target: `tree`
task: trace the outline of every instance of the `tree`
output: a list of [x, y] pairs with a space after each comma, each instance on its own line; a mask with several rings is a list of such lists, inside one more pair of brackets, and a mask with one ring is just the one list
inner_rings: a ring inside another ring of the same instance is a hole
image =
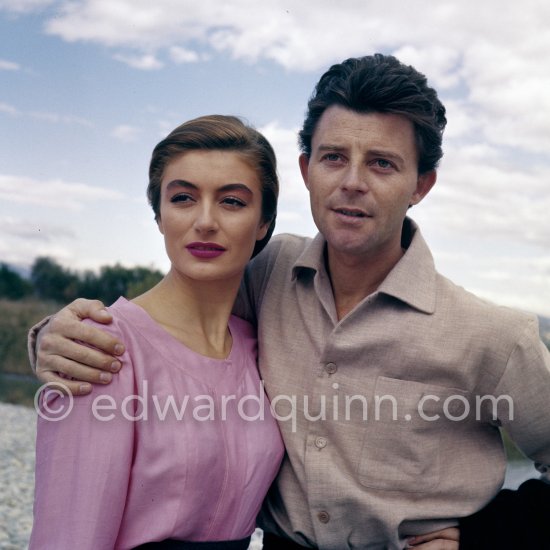
[[13, 300], [21, 299], [32, 293], [32, 285], [25, 279], [5, 263], [0, 263], [0, 298], [5, 298]]
[[35, 260], [31, 269], [31, 279], [37, 296], [43, 299], [52, 300], [63, 302], [71, 301], [75, 297], [78, 290], [78, 276], [65, 269], [49, 257], [40, 257]]

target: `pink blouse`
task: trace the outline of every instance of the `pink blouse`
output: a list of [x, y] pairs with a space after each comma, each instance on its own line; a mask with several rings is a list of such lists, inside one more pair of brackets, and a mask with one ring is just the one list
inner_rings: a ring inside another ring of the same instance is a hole
[[[248, 537], [254, 530], [256, 517], [264, 497], [279, 468], [284, 448], [256, 367], [257, 345], [253, 328], [245, 321], [232, 316], [229, 323], [234, 345], [226, 360], [208, 358], [195, 353], [169, 334], [138, 306], [121, 297], [110, 309], [115, 321], [106, 329], [126, 343], [126, 353], [122, 356], [123, 368], [108, 386], [95, 386], [91, 395], [74, 398], [72, 410], [62, 421], [50, 421], [39, 416], [36, 451], [36, 479], [33, 529], [29, 550], [129, 549], [144, 543], [171, 538], [190, 541], [234, 540]], [[61, 407], [61, 397], [51, 395], [40, 411], [51, 411]]]

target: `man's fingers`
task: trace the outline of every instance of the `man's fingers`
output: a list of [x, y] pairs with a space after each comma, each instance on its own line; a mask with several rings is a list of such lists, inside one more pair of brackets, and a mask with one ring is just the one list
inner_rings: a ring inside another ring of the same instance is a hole
[[460, 529], [452, 527], [421, 535], [408, 539], [408, 548], [412, 548], [422, 550], [459, 550]]
[[91, 392], [92, 388], [91, 384], [84, 383], [79, 381], [74, 381], [68, 380], [53, 372], [49, 371], [37, 372], [37, 376], [43, 384], [49, 383], [50, 384], [55, 384], [55, 388], [66, 394], [68, 392], [75, 396], [80, 395], [85, 395]]
[[36, 372], [38, 377], [42, 380], [45, 373], [52, 372], [56, 374], [60, 373], [65, 376], [75, 379], [76, 381], [85, 382], [96, 384], [107, 384], [111, 382], [113, 376], [110, 372], [106, 372], [95, 367], [91, 367], [81, 363], [56, 354], [55, 356], [49, 356], [43, 361], [38, 364]]
[[98, 300], [91, 300], [79, 298], [70, 303], [66, 308], [73, 313], [80, 319], [90, 318], [97, 322], [109, 324], [112, 320], [112, 316], [105, 308], [104, 304]]
[[454, 541], [458, 542], [460, 538], [460, 529], [453, 527], [451, 527], [413, 537], [409, 538], [409, 544], [413, 545], [417, 545], [421, 543], [429, 542], [438, 539]]
[[438, 539], [418, 545], [410, 546], [408, 547], [417, 550], [459, 550], [459, 543], [455, 541], [449, 540]]
[[64, 339], [78, 340], [96, 348], [110, 355], [121, 355], [124, 351], [124, 346], [118, 339], [100, 329], [81, 322], [63, 312], [63, 310], [59, 314], [55, 315], [44, 329], [41, 335], [39, 344], [42, 349], [44, 345], [48, 346], [48, 352], [51, 353], [64, 355], [64, 349], [58, 349], [57, 346], [61, 346]]

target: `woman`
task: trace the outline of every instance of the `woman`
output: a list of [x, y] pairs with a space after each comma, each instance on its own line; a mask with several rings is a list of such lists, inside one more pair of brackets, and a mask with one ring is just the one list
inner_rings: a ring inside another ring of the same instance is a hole
[[[274, 226], [278, 188], [275, 154], [264, 136], [232, 116], [207, 116], [180, 125], [155, 147], [150, 166], [148, 196], [171, 263], [170, 271], [156, 287], [131, 301], [121, 298], [109, 309], [115, 320], [110, 330], [126, 342], [123, 372], [101, 395], [91, 394], [75, 401], [75, 407], [65, 419], [56, 423], [39, 418], [37, 441], [35, 517], [30, 549], [209, 548], [247, 548], [261, 502], [278, 469], [284, 449], [256, 370], [256, 342], [252, 326], [230, 315], [245, 265], [268, 242]], [[42, 407], [55, 410], [55, 396]]]

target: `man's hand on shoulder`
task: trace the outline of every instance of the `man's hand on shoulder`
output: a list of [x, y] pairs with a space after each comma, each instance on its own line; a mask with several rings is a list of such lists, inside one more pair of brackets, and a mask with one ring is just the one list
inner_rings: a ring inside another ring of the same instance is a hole
[[[46, 326], [42, 328], [38, 334], [36, 349], [36, 375], [43, 383], [54, 382], [64, 385], [73, 395], [83, 395], [92, 392], [91, 383], [108, 384], [112, 378], [112, 373], [118, 372], [122, 366], [118, 356], [124, 353], [124, 345], [113, 336], [97, 328], [81, 322], [84, 318], [89, 318], [99, 323], [108, 324], [112, 322], [112, 317], [101, 301], [94, 300], [77, 299], [54, 315]], [[72, 379], [63, 378], [60, 374]]]
[[412, 548], [420, 550], [459, 550], [460, 529], [452, 527], [430, 533], [410, 538], [407, 548]]

